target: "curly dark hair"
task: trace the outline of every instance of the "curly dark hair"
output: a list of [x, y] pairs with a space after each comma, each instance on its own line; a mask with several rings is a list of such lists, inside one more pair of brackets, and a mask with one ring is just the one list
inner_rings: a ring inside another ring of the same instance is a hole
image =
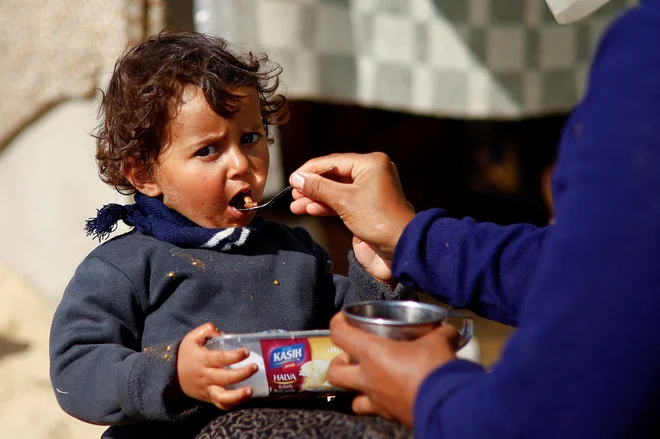
[[191, 85], [200, 87], [210, 107], [220, 116], [229, 118], [240, 109], [240, 97], [230, 91], [236, 87], [253, 86], [258, 92], [264, 126], [284, 124], [288, 118], [287, 99], [283, 96], [275, 93], [279, 85], [280, 66], [269, 61], [267, 55], [250, 52], [242, 54], [235, 53], [224, 39], [189, 31], [165, 30], [124, 53], [117, 61], [107, 90], [99, 107], [98, 116], [101, 121], [96, 133], [96, 158], [101, 179], [124, 194], [134, 193], [135, 189], [124, 175], [123, 168], [129, 158], [141, 164], [141, 178], [151, 178], [153, 166], [162, 147], [168, 140], [168, 124], [173, 116], [171, 108], [178, 108], [185, 87]]

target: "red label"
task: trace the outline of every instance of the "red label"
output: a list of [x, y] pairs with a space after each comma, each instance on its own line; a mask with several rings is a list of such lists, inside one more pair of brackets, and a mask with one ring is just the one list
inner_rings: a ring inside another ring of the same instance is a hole
[[301, 365], [311, 360], [311, 350], [307, 338], [300, 338], [298, 339], [265, 339], [260, 341], [263, 358], [270, 391], [272, 393], [297, 393], [301, 391], [306, 377], [301, 375], [300, 370]]

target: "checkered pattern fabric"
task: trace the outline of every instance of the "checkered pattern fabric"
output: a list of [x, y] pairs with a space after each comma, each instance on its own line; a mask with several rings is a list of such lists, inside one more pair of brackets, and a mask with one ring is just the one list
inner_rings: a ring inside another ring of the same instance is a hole
[[472, 118], [514, 118], [569, 111], [579, 99], [583, 91], [589, 62], [604, 28], [625, 8], [635, 6], [636, 0], [615, 0], [590, 17], [571, 25], [558, 25], [543, 0], [195, 0], [195, 20], [198, 31], [222, 36], [235, 43], [265, 51], [285, 69], [282, 77], [287, 97], [355, 103], [362, 105], [430, 115]]

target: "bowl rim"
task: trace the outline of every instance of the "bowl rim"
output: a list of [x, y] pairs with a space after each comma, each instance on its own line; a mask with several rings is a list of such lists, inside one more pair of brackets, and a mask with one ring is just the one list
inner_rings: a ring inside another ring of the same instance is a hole
[[[365, 323], [387, 326], [405, 326], [409, 327], [426, 325], [433, 323], [439, 325], [451, 314], [448, 310], [437, 305], [409, 300], [383, 300], [381, 301], [366, 301], [354, 302], [346, 304], [342, 307], [342, 311], [346, 316], [347, 319]], [[361, 316], [351, 313], [348, 309], [358, 306], [365, 305], [384, 305], [389, 306], [395, 303], [397, 307], [402, 306], [408, 308], [420, 308], [429, 310], [445, 315], [441, 318], [431, 318], [416, 322], [406, 322], [381, 318], [367, 317]]]

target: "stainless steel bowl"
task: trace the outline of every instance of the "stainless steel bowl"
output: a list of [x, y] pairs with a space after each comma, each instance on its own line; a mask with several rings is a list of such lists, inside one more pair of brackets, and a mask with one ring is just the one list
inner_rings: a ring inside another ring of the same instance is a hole
[[441, 307], [431, 304], [412, 301], [371, 301], [348, 304], [342, 308], [350, 324], [383, 337], [400, 340], [412, 340], [439, 326], [450, 315], [449, 311]]

